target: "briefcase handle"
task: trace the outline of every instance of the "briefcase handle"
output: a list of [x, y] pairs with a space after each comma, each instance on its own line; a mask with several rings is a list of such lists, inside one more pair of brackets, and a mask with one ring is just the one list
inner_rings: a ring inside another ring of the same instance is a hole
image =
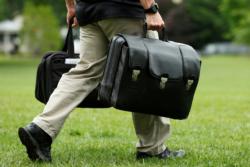
[[72, 23], [74, 22], [70, 22], [69, 27], [68, 25], [68, 30], [64, 43], [62, 51], [67, 52], [70, 57], [77, 57], [75, 56], [74, 47], [74, 41], [73, 36]]
[[[167, 30], [167, 29], [165, 26], [161, 31], [160, 33], [161, 35], [159, 39], [163, 41], [168, 41]], [[143, 33], [144, 38], [146, 38], [147, 30], [147, 24], [148, 23], [144, 22], [143, 27], [143, 31], [144, 35]]]

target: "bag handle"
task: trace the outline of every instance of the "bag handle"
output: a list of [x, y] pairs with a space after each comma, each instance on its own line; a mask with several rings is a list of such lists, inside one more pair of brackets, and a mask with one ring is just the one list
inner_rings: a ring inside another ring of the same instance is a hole
[[72, 25], [73, 21], [70, 21], [70, 23], [68, 27], [68, 30], [67, 35], [65, 39], [62, 51], [67, 52], [70, 57], [75, 57], [74, 47], [74, 43], [73, 34]]
[[[167, 29], [165, 26], [161, 31], [161, 35], [159, 39], [163, 41], [168, 41], [167, 30]], [[146, 38], [147, 30], [147, 24], [148, 23], [144, 22], [143, 27], [143, 34], [144, 38]]]

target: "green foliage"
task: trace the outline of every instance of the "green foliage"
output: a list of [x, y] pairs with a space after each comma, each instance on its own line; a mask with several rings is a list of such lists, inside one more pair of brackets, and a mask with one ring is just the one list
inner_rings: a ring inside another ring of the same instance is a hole
[[203, 59], [203, 65], [200, 80], [190, 115], [187, 120], [179, 121], [172, 121], [172, 135], [166, 143], [171, 149], [184, 149], [187, 155], [181, 159], [175, 159], [161, 160], [155, 159], [140, 161], [135, 161], [135, 146], [136, 138], [132, 121], [131, 113], [117, 110], [111, 108], [107, 109], [78, 109], [72, 112], [59, 135], [52, 145], [52, 155], [53, 159], [52, 164], [33, 162], [29, 161], [25, 149], [17, 137], [17, 131], [18, 127], [23, 126], [30, 122], [33, 118], [43, 110], [44, 105], [37, 101], [34, 97], [34, 87], [36, 70], [39, 60], [8, 59], [1, 59], [0, 55], [0, 143], [0, 166], [5, 167], [91, 167], [202, 167], [249, 167], [250, 153], [250, 126], [249, 122], [250, 114], [250, 91], [249, 87], [250, 83], [250, 61], [249, 57], [213, 57]]
[[226, 21], [224, 17], [220, 12], [219, 7], [222, 0], [213, 1], [209, 0], [191, 0], [185, 1], [181, 5], [177, 6], [170, 11], [167, 16], [167, 20], [169, 31], [170, 38], [174, 40], [182, 42], [191, 44], [197, 48], [200, 48], [206, 44], [212, 42], [225, 41], [224, 34], [226, 32], [228, 32], [229, 28]]
[[24, 11], [23, 10], [25, 2], [30, 1], [34, 4], [37, 5], [48, 5], [52, 7], [55, 14], [59, 20], [60, 24], [65, 24], [66, 11], [65, 2], [60, 0], [38, 0], [34, 1], [30, 0], [0, 0], [0, 21], [6, 19], [10, 19], [14, 17], [15, 15], [20, 14]]
[[51, 6], [54, 12], [56, 17], [58, 18], [60, 25], [65, 25], [66, 21], [66, 12], [65, 1], [59, 0], [41, 0], [37, 1], [31, 1], [36, 5], [47, 5]]
[[0, 21], [6, 19], [10, 19], [14, 17], [12, 16], [14, 16], [21, 13], [21, 11], [23, 7], [24, 0], [0, 0]]
[[5, 6], [5, 2], [6, 1], [0, 0], [0, 21], [4, 19], [6, 15], [6, 11], [7, 13]]
[[23, 13], [24, 21], [24, 25], [21, 34], [22, 41], [24, 42], [24, 46], [28, 47], [27, 49], [31, 54], [36, 55], [40, 55], [50, 50], [58, 50], [61, 44], [60, 30], [58, 21], [53, 12], [51, 7], [47, 5], [35, 5], [29, 1], [28, 0], [25, 4], [24, 12]]
[[238, 1], [232, 0], [223, 0], [223, 2], [221, 5], [221, 10], [224, 14], [230, 26], [230, 31], [227, 35], [228, 37], [232, 37], [236, 42], [249, 44], [250, 45], [250, 5], [249, 0], [236, 0]]

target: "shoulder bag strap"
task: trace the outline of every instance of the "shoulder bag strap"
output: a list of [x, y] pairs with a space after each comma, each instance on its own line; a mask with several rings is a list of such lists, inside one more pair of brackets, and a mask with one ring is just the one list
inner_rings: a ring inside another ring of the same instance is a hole
[[62, 51], [67, 52], [70, 57], [75, 57], [74, 48], [74, 41], [73, 36], [72, 27], [73, 26], [69, 25], [67, 35], [65, 41], [64, 40], [64, 45]]

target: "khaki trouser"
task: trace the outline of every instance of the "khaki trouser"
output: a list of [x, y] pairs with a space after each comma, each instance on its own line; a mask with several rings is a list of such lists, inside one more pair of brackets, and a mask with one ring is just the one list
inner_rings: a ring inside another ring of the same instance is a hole
[[[62, 127], [66, 119], [74, 108], [95, 88], [96, 88], [100, 81], [103, 74], [105, 64], [108, 45], [111, 39], [115, 34], [120, 33], [139, 35], [143, 35], [143, 21], [136, 19], [108, 19], [91, 24], [89, 24], [80, 28], [80, 62], [67, 73], [63, 75], [57, 87], [51, 96], [42, 113], [32, 120], [36, 124], [46, 132], [54, 139], [57, 135]], [[136, 133], [139, 139], [139, 141], [136, 146], [138, 151], [145, 152], [153, 155], [160, 153], [166, 149], [164, 142], [169, 134], [170, 128], [169, 119], [161, 117], [136, 113], [132, 113]], [[148, 36], [158, 38], [158, 33], [149, 30]]]

